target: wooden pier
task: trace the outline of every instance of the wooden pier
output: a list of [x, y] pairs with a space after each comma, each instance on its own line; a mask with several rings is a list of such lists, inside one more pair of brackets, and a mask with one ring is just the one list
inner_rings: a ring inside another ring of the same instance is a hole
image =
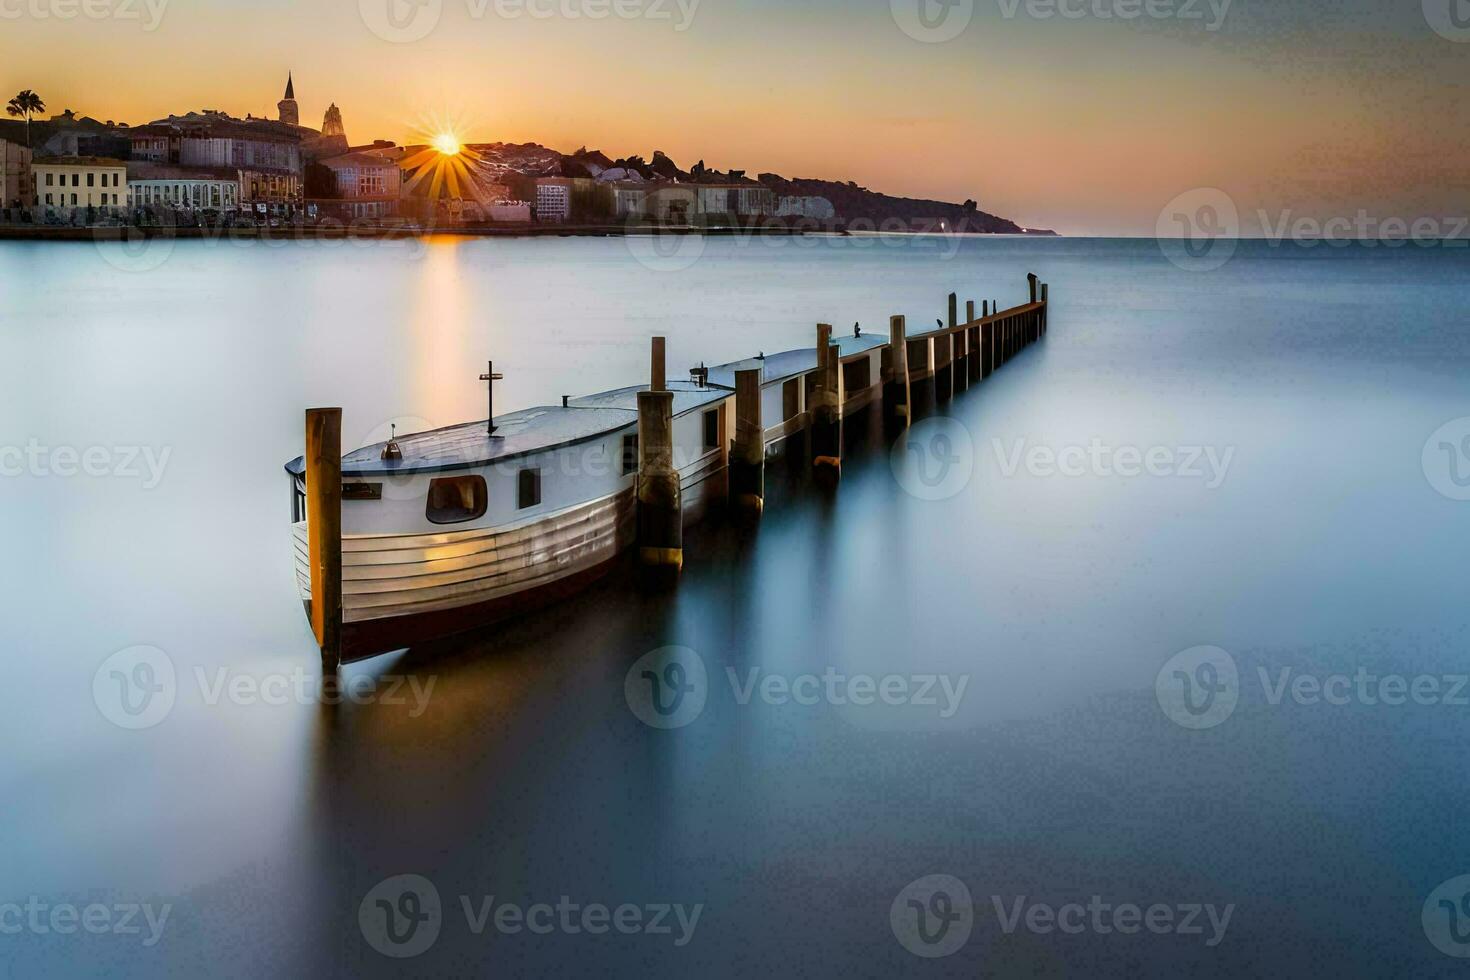
[[[431, 535], [410, 529], [399, 531], [402, 549], [383, 531], [346, 533], [352, 605], [344, 605], [344, 479], [362, 488], [362, 449], [351, 456], [352, 477], [343, 471], [340, 408], [312, 409], [306, 413], [306, 453], [287, 469], [293, 476], [293, 515], [303, 567], [297, 570], [325, 673], [334, 673], [344, 662], [420, 641], [416, 628], [442, 634], [476, 628], [491, 609], [534, 608], [513, 580], [534, 584], [542, 601], [565, 594], [601, 573], [618, 553], [633, 552], [636, 567], [665, 581], [677, 578], [685, 562], [683, 530], [715, 492], [734, 514], [755, 519], [764, 509], [766, 458], [778, 451], [801, 445], [817, 479], [831, 490], [841, 481], [845, 421], [878, 405], [888, 429], [909, 427], [927, 405], [949, 400], [982, 383], [1048, 332], [1049, 286], [1029, 274], [1027, 302], [1003, 310], [992, 300], [966, 301], [961, 319], [959, 294], [951, 293], [935, 329], [910, 333], [905, 316], [891, 316], [889, 338], [854, 333], [835, 340], [830, 324], [816, 325], [816, 347], [691, 372], [693, 381], [669, 383], [665, 375], [665, 338], [653, 338], [648, 385], [595, 395], [503, 420], [514, 429], [535, 420], [550, 426], [556, 414], [596, 421], [625, 412], [629, 422], [598, 422], [572, 440], [524, 450], [519, 456], [570, 450], [591, 438], [622, 438], [625, 484], [544, 517], [567, 551], [543, 568], [541, 553], [526, 548], [537, 527], [524, 521]], [[395, 572], [386, 584], [374, 568], [400, 559], [373, 557], [386, 546], [425, 564]], [[680, 449], [696, 421], [702, 434], [695, 459], [681, 466]], [[541, 498], [541, 469], [533, 469], [522, 493]], [[478, 433], [488, 444], [504, 440], [493, 417]], [[465, 438], [456, 427], [400, 440]], [[398, 441], [384, 446], [381, 459], [404, 464]], [[467, 509], [485, 515], [484, 493], [463, 498]], [[374, 615], [375, 608], [392, 603], [414, 613]], [[505, 568], [481, 585], [476, 568]], [[488, 564], [481, 558], [502, 555], [507, 565]], [[580, 566], [564, 564], [582, 552], [588, 556]], [[636, 532], [622, 534], [636, 513]]]

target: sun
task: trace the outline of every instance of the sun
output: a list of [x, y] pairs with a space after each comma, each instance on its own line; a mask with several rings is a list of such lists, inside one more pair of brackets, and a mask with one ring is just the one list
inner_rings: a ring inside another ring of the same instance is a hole
[[447, 131], [434, 137], [432, 141], [433, 148], [441, 154], [447, 156], [457, 156], [461, 151], [461, 145], [457, 137]]

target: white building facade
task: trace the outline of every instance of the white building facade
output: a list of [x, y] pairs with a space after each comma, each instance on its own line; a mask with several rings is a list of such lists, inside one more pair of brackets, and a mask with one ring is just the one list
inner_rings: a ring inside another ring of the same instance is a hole
[[32, 163], [32, 180], [38, 204], [50, 207], [69, 209], [91, 207], [121, 208], [127, 206], [128, 188], [126, 165], [123, 161], [102, 158], [77, 157], [73, 158], [39, 158]]
[[16, 143], [0, 140], [0, 208], [22, 208], [34, 206], [36, 202], [32, 182], [32, 154], [29, 149]]

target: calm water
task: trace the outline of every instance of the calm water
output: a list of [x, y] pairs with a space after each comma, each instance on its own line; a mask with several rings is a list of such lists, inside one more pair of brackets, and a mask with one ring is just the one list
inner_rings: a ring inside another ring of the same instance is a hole
[[[802, 976], [1354, 973], [1448, 975], [1462, 966], [1430, 943], [1420, 913], [1439, 884], [1470, 871], [1463, 755], [1470, 691], [1446, 697], [1469, 666], [1465, 571], [1470, 505], [1439, 492], [1470, 466], [1426, 442], [1444, 423], [1470, 416], [1470, 257], [1464, 249], [1313, 249], [1246, 244], [1222, 270], [1189, 273], [1167, 262], [1152, 242], [1004, 241], [702, 242], [703, 254], [651, 258], [623, 240], [460, 241], [320, 247], [186, 243], [142, 256], [78, 245], [0, 244], [0, 445], [35, 451], [2, 480], [5, 708], [0, 721], [0, 929], [6, 902], [55, 906], [172, 906], [159, 932], [58, 935], [47, 923], [0, 936], [0, 975], [501, 975]], [[686, 574], [673, 595], [640, 595], [621, 576], [549, 612], [458, 642], [349, 668], [346, 676], [381, 695], [334, 706], [220, 690], [316, 669], [316, 653], [293, 588], [285, 462], [300, 451], [303, 408], [343, 405], [345, 440], [483, 417], [483, 361], [506, 373], [496, 405], [506, 411], [643, 379], [649, 335], [669, 336], [671, 369], [810, 344], [817, 320], [881, 330], [899, 312], [914, 330], [944, 314], [944, 295], [1020, 302], [1027, 270], [1053, 284], [1052, 333], [993, 379], [941, 406], [951, 478], [932, 489], [873, 441], [851, 447], [843, 486], [830, 498], [778, 468], [758, 533], [715, 523], [689, 535]], [[551, 933], [472, 930], [460, 898], [506, 904], [703, 905], [691, 933]], [[1090, 902], [1235, 907], [1222, 941], [1204, 935], [1003, 929], [993, 908]], [[443, 902], [438, 939], [414, 960], [380, 956], [360, 927], [359, 907], [379, 881], [406, 873], [429, 879]], [[975, 905], [969, 942], [944, 959], [918, 959], [899, 941], [889, 914], [909, 883], [936, 873], [964, 881]], [[673, 731], [645, 726], [628, 707], [624, 679], [644, 654], [675, 645], [707, 668], [703, 713]], [[750, 677], [824, 675], [964, 683], [956, 704], [807, 702], [740, 693]], [[157, 648], [176, 669], [172, 710], [142, 731], [117, 726], [108, 657], [133, 646]], [[1184, 714], [1154, 687], [1171, 656], [1201, 645], [1219, 646], [1236, 672], [1233, 714]], [[1273, 692], [1281, 676], [1327, 682], [1363, 672], [1435, 682], [1440, 695], [1393, 706], [1355, 688], [1337, 704]], [[1156, 475], [1122, 476], [1091, 462], [1062, 474], [1045, 455], [1085, 447], [1155, 449]], [[99, 475], [66, 476], [69, 447]]]

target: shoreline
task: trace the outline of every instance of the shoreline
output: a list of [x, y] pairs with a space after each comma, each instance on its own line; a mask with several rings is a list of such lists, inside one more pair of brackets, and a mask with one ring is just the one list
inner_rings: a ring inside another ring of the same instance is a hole
[[215, 227], [180, 227], [0, 225], [0, 240], [23, 241], [133, 241], [147, 239], [215, 240], [366, 239], [405, 239], [441, 236], [476, 238], [620, 237], [676, 235], [711, 237], [783, 237], [888, 235], [922, 237], [1060, 237], [1053, 233], [976, 232], [853, 230], [844, 227], [820, 228], [777, 226], [738, 226], [711, 228], [688, 226], [648, 226], [600, 225], [509, 227], [503, 226], [405, 227], [341, 224], [273, 227], [243, 226]]

